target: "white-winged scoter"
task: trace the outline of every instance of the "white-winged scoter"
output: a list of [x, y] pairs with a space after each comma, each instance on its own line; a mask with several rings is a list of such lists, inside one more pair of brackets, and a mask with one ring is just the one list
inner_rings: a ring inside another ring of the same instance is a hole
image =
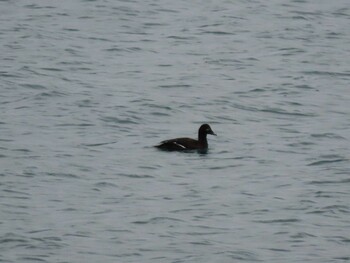
[[163, 141], [158, 145], [154, 146], [162, 150], [173, 151], [197, 150], [204, 150], [208, 149], [207, 134], [216, 135], [208, 124], [204, 124], [202, 125], [201, 125], [198, 131], [198, 140], [193, 139], [189, 138], [177, 138]]

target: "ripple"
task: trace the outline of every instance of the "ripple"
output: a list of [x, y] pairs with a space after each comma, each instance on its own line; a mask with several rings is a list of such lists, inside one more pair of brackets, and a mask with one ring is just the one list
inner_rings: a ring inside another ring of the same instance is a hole
[[3, 237], [0, 238], [0, 244], [7, 245], [11, 243], [14, 243], [18, 245], [21, 244], [25, 244], [27, 243], [27, 239], [23, 237], [10, 233], [6, 233]]
[[183, 88], [187, 88], [191, 87], [191, 85], [183, 84], [170, 84], [166, 85], [160, 85], [157, 87], [161, 88], [170, 89]]
[[350, 183], [350, 178], [345, 178], [347, 179], [335, 180], [326, 180], [312, 181], [308, 183], [310, 184], [316, 184], [314, 185], [321, 184], [339, 184]]
[[55, 125], [57, 127], [76, 127], [74, 126], [79, 127], [88, 127], [95, 126], [95, 124], [89, 123], [64, 123]]
[[21, 84], [22, 87], [27, 88], [38, 90], [42, 90], [46, 89], [46, 87], [42, 85], [36, 84]]
[[97, 182], [99, 183], [95, 183], [94, 186], [98, 188], [110, 188], [108, 187], [117, 188], [118, 186], [116, 184], [108, 182]]
[[155, 177], [150, 175], [144, 174], [132, 174], [120, 173], [117, 175], [121, 176], [135, 179], [149, 178], [153, 178]]
[[304, 71], [301, 73], [308, 75], [319, 75], [332, 76], [337, 77], [341, 76], [348, 77], [350, 76], [350, 73], [348, 72], [339, 72], [323, 71]]
[[217, 254], [223, 254], [227, 256], [232, 259], [236, 260], [252, 262], [259, 262], [263, 261], [258, 258], [258, 255], [252, 252], [244, 250], [229, 250], [231, 251], [226, 251], [214, 253]]
[[33, 152], [31, 150], [23, 148], [18, 148], [20, 149], [13, 149], [12, 151], [20, 152], [27, 153]]
[[[139, 122], [137, 117], [136, 116], [130, 117], [120, 118], [112, 116], [107, 116], [109, 117], [102, 117], [101, 120], [107, 123], [118, 124], [138, 124]], [[132, 120], [135, 119], [137, 120]]]
[[307, 166], [317, 166], [324, 165], [332, 163], [335, 163], [348, 161], [348, 159], [333, 159], [331, 160], [323, 160], [317, 161], [307, 164]]
[[287, 249], [273, 248], [267, 248], [267, 250], [278, 252], [289, 252], [292, 250]]
[[66, 96], [66, 94], [62, 92], [55, 91], [52, 91], [48, 92], [43, 92], [36, 95], [35, 94], [35, 99], [39, 100], [43, 100], [47, 98], [48, 97], [62, 97]]
[[80, 177], [74, 174], [70, 173], [47, 173], [48, 176], [51, 176], [59, 178], [76, 178], [74, 179], [80, 178]]
[[117, 143], [117, 141], [113, 141], [111, 142], [98, 143], [90, 144], [82, 144], [82, 146], [92, 147], [96, 147], [106, 145], [113, 144]]
[[303, 117], [314, 117], [318, 115], [312, 113], [298, 112], [294, 111], [294, 112], [287, 111], [279, 108], [266, 108], [264, 109], [260, 109], [261, 112], [265, 112], [270, 113], [284, 115], [296, 116]]
[[202, 33], [206, 34], [221, 35], [234, 35], [236, 34], [232, 32], [222, 31], [217, 30], [214, 30], [210, 31], [202, 31]]
[[311, 137], [318, 138], [323, 138], [338, 139], [345, 140], [347, 139], [343, 137], [334, 133], [314, 133], [316, 134], [311, 134]]
[[147, 220], [140, 220], [132, 222], [132, 223], [137, 224], [154, 224], [166, 222], [184, 222], [184, 220], [176, 219], [178, 218], [166, 217], [154, 217]]
[[309, 85], [304, 84], [302, 85], [296, 85], [295, 87], [299, 89], [308, 90], [317, 90], [317, 89]]
[[334, 259], [339, 260], [345, 261], [349, 261], [350, 259], [350, 257], [349, 256], [345, 256], [343, 257], [334, 257]]
[[262, 223], [270, 224], [279, 223], [291, 223], [300, 222], [300, 220], [298, 219], [293, 218], [289, 219], [281, 219], [265, 220], [256, 220], [253, 222]]
[[302, 239], [310, 237], [315, 237], [317, 236], [304, 232], [299, 232], [295, 234], [290, 236], [291, 238], [296, 239]]
[[39, 257], [21, 257], [22, 260], [25, 260], [25, 262], [50, 262]]
[[48, 71], [58, 72], [62, 72], [64, 70], [60, 68], [46, 67], [42, 67], [44, 68], [40, 68], [43, 70]]

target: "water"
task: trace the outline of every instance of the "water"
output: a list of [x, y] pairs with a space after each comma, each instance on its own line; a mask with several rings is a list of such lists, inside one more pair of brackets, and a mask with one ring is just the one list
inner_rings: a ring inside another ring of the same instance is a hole
[[[350, 212], [350, 172], [349, 151], [350, 111], [349, 104], [350, 6], [347, 0], [327, 1], [149, 1], [2, 1], [0, 11], [0, 90], [0, 166], [0, 262], [333, 262], [350, 262], [349, 242]], [[200, 123], [209, 123], [218, 136], [209, 138], [208, 154], [162, 152], [151, 147], [162, 140], [180, 136], [195, 137]]]

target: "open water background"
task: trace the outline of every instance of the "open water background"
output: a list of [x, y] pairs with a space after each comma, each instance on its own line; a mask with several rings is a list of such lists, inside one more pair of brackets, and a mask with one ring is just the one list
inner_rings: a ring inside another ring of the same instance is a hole
[[[0, 235], [0, 262], [285, 262], [350, 262], [350, 85], [350, 4], [349, 0], [239, 1], [171, 1], [165, 0], [127, 1], [57, 1], [0, 1]], [[162, 140], [180, 136], [196, 137], [200, 123], [209, 123], [218, 136], [208, 137], [210, 150], [207, 154], [162, 152], [151, 147]]]

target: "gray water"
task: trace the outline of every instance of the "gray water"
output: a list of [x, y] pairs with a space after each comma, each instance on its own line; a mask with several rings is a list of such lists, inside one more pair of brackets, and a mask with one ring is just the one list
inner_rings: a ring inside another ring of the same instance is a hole
[[[23, 1], [1, 1], [0, 6], [0, 150], [0, 262], [277, 262], [350, 262], [350, 142], [350, 61], [350, 4], [348, 0], [243, 1], [127, 1]], [[151, 147], [160, 141], [176, 137], [195, 137], [201, 123], [209, 123], [218, 136], [209, 136], [208, 154], [163, 152]]]

